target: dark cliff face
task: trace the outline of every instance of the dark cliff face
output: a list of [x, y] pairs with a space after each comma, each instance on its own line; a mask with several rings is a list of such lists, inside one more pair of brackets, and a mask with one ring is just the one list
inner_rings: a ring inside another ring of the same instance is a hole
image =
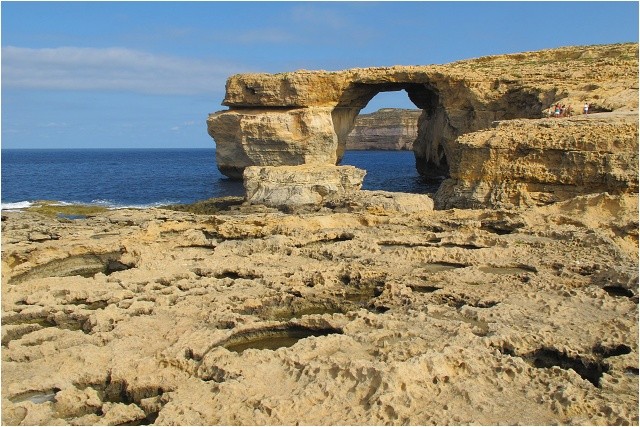
[[417, 136], [418, 126], [418, 119], [423, 110], [417, 109], [398, 109], [389, 108], [382, 109], [370, 114], [362, 114], [357, 117], [354, 129], [350, 133], [347, 140], [347, 150], [412, 150], [413, 144]]

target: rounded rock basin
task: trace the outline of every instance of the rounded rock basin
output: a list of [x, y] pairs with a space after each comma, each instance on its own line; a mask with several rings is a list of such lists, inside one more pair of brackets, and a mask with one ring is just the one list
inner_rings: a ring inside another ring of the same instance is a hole
[[284, 347], [291, 347], [300, 340], [306, 338], [313, 336], [325, 336], [331, 334], [342, 333], [342, 331], [332, 328], [314, 329], [295, 325], [244, 332], [233, 336], [220, 345], [228, 350], [242, 354], [246, 349], [273, 350]]

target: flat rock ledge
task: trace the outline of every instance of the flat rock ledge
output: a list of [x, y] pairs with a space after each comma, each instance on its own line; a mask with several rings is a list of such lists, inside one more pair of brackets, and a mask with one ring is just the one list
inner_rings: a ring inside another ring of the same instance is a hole
[[434, 202], [428, 195], [394, 192], [361, 190], [353, 195], [350, 202], [368, 211], [382, 211], [380, 212], [390, 211], [404, 213], [408, 213], [430, 211], [434, 209]]

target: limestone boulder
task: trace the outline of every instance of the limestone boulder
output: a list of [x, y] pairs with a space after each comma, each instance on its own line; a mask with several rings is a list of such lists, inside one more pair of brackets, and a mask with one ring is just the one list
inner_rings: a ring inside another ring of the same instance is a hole
[[256, 166], [244, 168], [244, 183], [247, 201], [252, 204], [262, 204], [267, 206], [278, 207], [284, 206], [288, 207], [321, 205], [325, 200], [355, 193], [360, 189], [366, 172], [353, 166], [309, 165], [300, 166], [260, 167]]
[[208, 119], [209, 134], [216, 140], [216, 156], [219, 169], [226, 175], [233, 178], [242, 178], [242, 172], [245, 167], [255, 165], [268, 165], [273, 166], [311, 164], [336, 164], [337, 137], [332, 124], [330, 108], [315, 107], [308, 108], [253, 110], [235, 110], [213, 114]]

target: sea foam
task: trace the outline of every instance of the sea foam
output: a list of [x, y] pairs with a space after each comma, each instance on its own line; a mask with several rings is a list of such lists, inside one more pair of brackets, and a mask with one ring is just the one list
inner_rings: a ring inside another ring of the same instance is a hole
[[2, 203], [0, 204], [0, 208], [3, 210], [16, 210], [25, 209], [31, 207], [33, 204], [33, 202], [26, 201], [22, 201], [20, 202], [6, 203]]

